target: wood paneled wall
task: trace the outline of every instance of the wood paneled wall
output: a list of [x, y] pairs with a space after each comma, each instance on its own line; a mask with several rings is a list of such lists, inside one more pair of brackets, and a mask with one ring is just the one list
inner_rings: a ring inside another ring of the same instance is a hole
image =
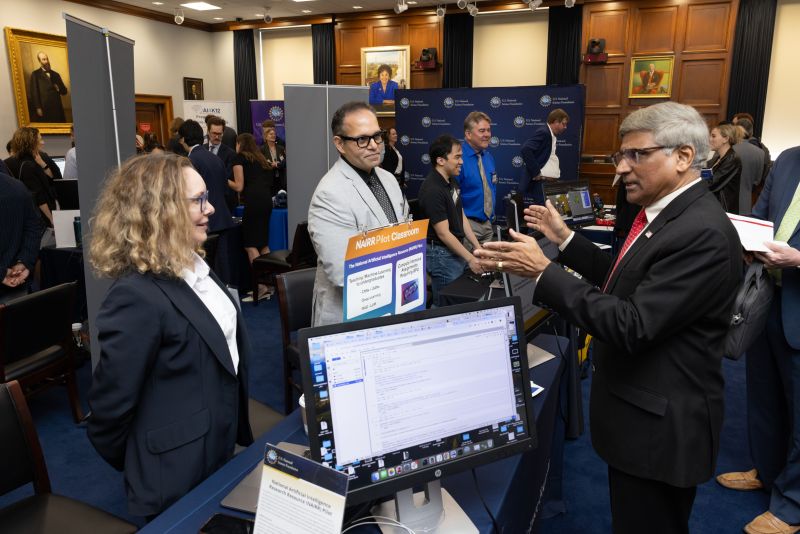
[[[619, 147], [618, 128], [623, 118], [636, 109], [669, 99], [653, 98], [628, 98], [631, 58], [655, 55], [675, 55], [671, 100], [696, 107], [710, 125], [725, 119], [727, 111], [727, 97], [734, 31], [739, 0], [644, 0], [640, 1], [601, 2], [586, 1], [583, 8], [582, 48], [586, 49], [589, 38], [606, 38], [607, 65], [581, 65], [580, 79], [586, 86], [586, 110], [582, 147], [584, 161], [598, 161], [615, 152]], [[592, 181], [593, 189], [600, 193], [605, 202], [613, 203], [614, 197], [610, 185], [615, 169], [609, 164], [582, 164], [581, 176]]]
[[440, 88], [442, 83], [442, 69], [430, 70], [413, 69], [413, 62], [419, 58], [423, 49], [433, 47], [437, 49], [440, 64], [443, 52], [443, 20], [434, 14], [416, 14], [408, 16], [398, 16], [391, 12], [370, 12], [362, 16], [350, 15], [337, 17], [335, 30], [336, 48], [336, 78], [338, 84], [361, 85], [361, 47], [410, 45], [412, 66], [411, 70], [410, 87], [414, 89], [425, 88]]

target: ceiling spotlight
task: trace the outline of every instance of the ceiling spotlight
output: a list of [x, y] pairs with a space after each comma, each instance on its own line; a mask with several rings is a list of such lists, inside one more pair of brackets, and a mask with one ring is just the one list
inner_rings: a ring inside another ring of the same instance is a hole
[[405, 0], [398, 0], [398, 4], [394, 7], [394, 11], [396, 14], [400, 14], [408, 10], [408, 6], [405, 2]]
[[565, 7], [570, 8], [574, 7], [575, 3], [575, 0], [565, 0]]
[[436, 10], [436, 14], [438, 18], [439, 16], [440, 18], [445, 16], [446, 10], [444, 6], [442, 5], [438, 5]]
[[272, 17], [269, 13], [270, 9], [270, 7], [264, 7], [263, 21], [268, 24], [272, 22], [273, 18]]
[[184, 21], [185, 19], [184, 15], [183, 10], [178, 8], [179, 9], [175, 9], [175, 12], [174, 21], [177, 25], [181, 25]]
[[457, 3], [457, 7], [462, 10], [466, 8], [468, 4], [467, 0], [458, 0]]
[[474, 17], [478, 14], [479, 10], [475, 2], [467, 7], [468, 13], [473, 17]]
[[533, 11], [540, 7], [542, 3], [542, 0], [532, 0], [529, 4], [530, 9]]

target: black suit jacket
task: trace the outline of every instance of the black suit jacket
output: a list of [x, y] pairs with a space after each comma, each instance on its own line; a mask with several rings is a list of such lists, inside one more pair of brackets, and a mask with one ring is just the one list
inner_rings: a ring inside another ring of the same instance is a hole
[[595, 367], [591, 395], [591, 436], [596, 451], [610, 465], [626, 473], [680, 487], [693, 487], [713, 476], [723, 415], [722, 343], [728, 328], [733, 297], [742, 277], [742, 252], [737, 233], [704, 183], [697, 183], [678, 196], [654, 219], [621, 260], [608, 285], [607, 294], [600, 290], [612, 264], [612, 258], [577, 233], [558, 259], [584, 276], [580, 280], [554, 264], [547, 267], [537, 285], [534, 297], [594, 336], [593, 358]]
[[209, 219], [209, 232], [215, 232], [224, 230], [233, 226], [231, 215], [225, 198], [229, 189], [228, 182], [229, 173], [226, 169], [222, 159], [201, 146], [196, 146], [189, 155], [190, 160], [195, 168], [205, 181], [209, 194], [209, 199], [216, 211]]
[[717, 154], [708, 162], [708, 166], [712, 168], [712, 179], [708, 184], [709, 189], [717, 198], [725, 210], [732, 213], [739, 213], [739, 193], [742, 169], [742, 164], [740, 159], [734, 150], [729, 149], [724, 156], [720, 159]]
[[[236, 156], [236, 152], [225, 144], [221, 143], [217, 152], [216, 156], [222, 160], [226, 170], [228, 173], [228, 178], [232, 180], [232, 172], [233, 160]], [[202, 147], [207, 151], [209, 151], [209, 143], [204, 143]]]
[[[286, 167], [286, 154], [285, 147], [276, 143], [276, 155], [278, 166], [273, 171], [273, 177], [272, 196], [276, 195], [281, 190], [287, 190]], [[261, 148], [262, 153], [268, 161], [273, 162], [271, 153], [267, 144], [265, 143]]]
[[[105, 298], [97, 317], [101, 355], [94, 374], [88, 400], [92, 413], [88, 426], [88, 437], [98, 452], [110, 465], [124, 472], [130, 514], [141, 516], [153, 515], [161, 512], [214, 472], [233, 456], [235, 444], [249, 445], [253, 440], [248, 420], [247, 365], [250, 349], [243, 318], [237, 308], [237, 341], [240, 360], [237, 374], [234, 369], [225, 337], [216, 320], [190, 287], [181, 279], [167, 278], [148, 273], [133, 273], [115, 281]], [[213, 279], [222, 286], [212, 271]]]
[[522, 192], [526, 192], [534, 179], [541, 174], [541, 169], [547, 162], [552, 151], [552, 133], [547, 125], [543, 125], [536, 129], [533, 136], [525, 141], [521, 149], [521, 155], [525, 164], [524, 169], [524, 174], [520, 184], [520, 188]]
[[[50, 76], [47, 75], [43, 68], [38, 68], [31, 75], [29, 102], [30, 106], [30, 116], [32, 122], [66, 122], [61, 96], [67, 94], [67, 89], [61, 77], [57, 72], [50, 70]], [[37, 109], [41, 109], [43, 114], [41, 117], [37, 114]]]

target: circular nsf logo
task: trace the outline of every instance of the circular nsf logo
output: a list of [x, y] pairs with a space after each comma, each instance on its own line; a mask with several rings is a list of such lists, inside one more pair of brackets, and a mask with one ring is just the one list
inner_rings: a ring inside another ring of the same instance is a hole
[[273, 464], [277, 463], [278, 456], [276, 451], [274, 450], [269, 450], [266, 457], [268, 463]]
[[515, 127], [520, 128], [524, 126], [525, 124], [525, 118], [522, 116], [518, 116], [514, 118], [513, 123]]
[[501, 106], [501, 101], [500, 97], [496, 96], [495, 96], [490, 99], [489, 103], [492, 108], [497, 108]]
[[515, 156], [512, 160], [512, 166], [516, 168], [517, 168], [521, 167], [524, 163], [523, 157], [519, 156]]
[[409, 107], [410, 103], [409, 99], [404, 97], [402, 98], [401, 98], [399, 103], [400, 103], [401, 108], [405, 109]]
[[549, 107], [552, 103], [552, 99], [549, 95], [545, 94], [539, 100], [540, 105], [544, 107]]
[[429, 154], [426, 153], [421, 156], [421, 159], [422, 163], [427, 164], [425, 165], [430, 164], [431, 159], [430, 158]]
[[432, 122], [430, 117], [429, 117], [426, 116], [421, 119], [421, 123], [423, 127], [427, 128], [427, 127], [431, 126]]
[[490, 146], [494, 148], [496, 148], [498, 145], [499, 147], [500, 142], [499, 138], [496, 136], [492, 136], [490, 139]]
[[408, 135], [402, 135], [400, 139], [401, 144], [404, 146], [405, 146], [409, 145], [410, 141], [410, 139]]
[[454, 99], [451, 97], [446, 97], [443, 102], [444, 107], [448, 109], [452, 108], [454, 105]]
[[284, 112], [282, 108], [278, 106], [272, 106], [269, 110], [269, 115], [272, 120], [277, 122], [282, 120]]

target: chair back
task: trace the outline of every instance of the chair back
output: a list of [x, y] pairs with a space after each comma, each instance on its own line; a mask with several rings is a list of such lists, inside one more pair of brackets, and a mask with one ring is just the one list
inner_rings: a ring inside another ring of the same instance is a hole
[[418, 199], [411, 199], [408, 201], [409, 207], [409, 213], [411, 214], [414, 221], [417, 221], [421, 219], [421, 212]]
[[50, 484], [40, 444], [25, 398], [17, 381], [0, 384], [0, 455], [0, 496], [32, 481], [36, 493], [50, 493]]
[[279, 274], [276, 278], [284, 348], [290, 346], [290, 333], [300, 329], [311, 326], [311, 321], [313, 301], [313, 292], [316, 268], [307, 268]]
[[4, 366], [51, 347], [60, 345], [67, 351], [71, 351], [71, 327], [74, 310], [74, 304], [77, 282], [69, 282], [30, 294], [0, 306], [0, 376], [5, 381]]
[[317, 254], [309, 234], [307, 221], [303, 221], [297, 225], [292, 245], [291, 254], [289, 261], [292, 265], [293, 269], [304, 267], [312, 267], [316, 266], [317, 260]]

